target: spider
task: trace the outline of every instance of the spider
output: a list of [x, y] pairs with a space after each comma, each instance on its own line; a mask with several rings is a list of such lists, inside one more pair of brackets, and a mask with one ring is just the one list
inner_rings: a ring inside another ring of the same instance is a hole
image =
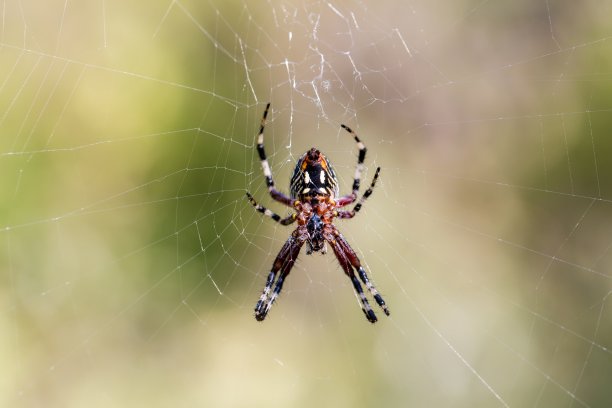
[[355, 138], [359, 151], [351, 194], [339, 197], [338, 179], [331, 164], [324, 154], [314, 147], [302, 155], [296, 164], [290, 183], [290, 197], [276, 190], [264, 148], [264, 130], [270, 105], [268, 102], [262, 118], [257, 143], [257, 148], [269, 193], [273, 199], [295, 210], [295, 212], [285, 218], [258, 204], [250, 193], [246, 192], [248, 199], [255, 209], [283, 225], [289, 225], [296, 221], [298, 225], [281, 249], [274, 261], [263, 291], [255, 307], [255, 317], [259, 322], [264, 320], [281, 291], [284, 282], [292, 268], [304, 243], [307, 245], [306, 253], [320, 252], [325, 255], [329, 243], [342, 269], [351, 280], [360, 301], [362, 310], [369, 322], [375, 323], [377, 318], [365, 295], [361, 284], [355, 274], [355, 270], [377, 303], [388, 317], [390, 312], [385, 302], [369, 279], [355, 252], [333, 223], [333, 218], [349, 219], [354, 217], [360, 210], [365, 200], [371, 195], [380, 172], [380, 167], [377, 168], [370, 186], [351, 210], [337, 210], [356, 201], [367, 148], [352, 129], [345, 125], [340, 126]]

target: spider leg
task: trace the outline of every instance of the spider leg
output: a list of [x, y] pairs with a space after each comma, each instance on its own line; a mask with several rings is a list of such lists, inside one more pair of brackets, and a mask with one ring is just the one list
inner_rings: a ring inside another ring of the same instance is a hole
[[271, 169], [266, 156], [264, 146], [264, 132], [266, 121], [270, 106], [270, 102], [266, 106], [261, 122], [257, 143], [257, 149], [260, 159], [268, 190], [273, 199], [288, 206], [292, 207], [295, 201], [295, 200], [287, 196], [276, 189], [272, 176]]
[[355, 290], [359, 297], [363, 311], [368, 321], [372, 323], [376, 323], [377, 318], [368, 301], [363, 291], [363, 289], [359, 281], [355, 275], [348, 256], [339, 240], [335, 239], [328, 239], [329, 242], [340, 264], [346, 275], [350, 278]]
[[296, 219], [297, 214], [294, 213], [282, 219], [279, 215], [268, 209], [258, 204], [249, 192], [246, 192], [249, 202], [252, 204], [256, 211], [260, 212], [276, 221], [283, 225], [288, 225], [294, 222]]
[[375, 287], [371, 282], [368, 277], [356, 254], [342, 235], [340, 235], [336, 238], [339, 244], [342, 248], [352, 266], [357, 270], [360, 278], [367, 288], [377, 303], [383, 310], [386, 315], [389, 316], [390, 312], [384, 300]]
[[349, 134], [353, 135], [354, 139], [357, 144], [359, 150], [358, 155], [358, 159], [355, 171], [353, 184], [352, 189], [352, 194], [344, 196], [338, 199], [338, 206], [344, 206], [350, 204], [356, 200], [360, 184], [361, 174], [363, 170], [365, 157], [367, 150], [365, 146], [361, 141], [355, 132], [349, 127], [341, 123], [341, 127], [346, 130]]
[[[274, 262], [270, 273], [267, 279], [265, 287], [262, 294], [255, 307], [255, 318], [259, 321], [263, 321], [281, 291], [285, 279], [294, 265], [304, 241], [299, 239], [292, 235], [286, 242], [281, 249]], [[272, 295], [268, 297], [272, 288], [276, 275], [280, 270], [280, 274], [275, 285]]]
[[340, 218], [353, 218], [360, 210], [362, 206], [365, 201], [372, 193], [380, 172], [380, 166], [376, 170], [376, 171], [372, 181], [369, 187], [365, 192], [358, 202], [351, 211], [338, 211], [336, 215]]

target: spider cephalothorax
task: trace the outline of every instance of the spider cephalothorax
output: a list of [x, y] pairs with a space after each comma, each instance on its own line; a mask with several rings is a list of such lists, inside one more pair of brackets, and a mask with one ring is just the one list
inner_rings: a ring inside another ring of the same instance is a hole
[[311, 254], [312, 252], [320, 251], [325, 254], [327, 251], [325, 243], [325, 239], [323, 235], [324, 224], [320, 216], [316, 214], [313, 214], [308, 221], [306, 225], [309, 237], [307, 240], [308, 247], [307, 254]]
[[[278, 191], [275, 187], [269, 164], [266, 158], [263, 141], [263, 134], [270, 103], [264, 111], [257, 143], [257, 147], [269, 192], [273, 199], [290, 207], [296, 211], [284, 219], [257, 203], [247, 191], [247, 196], [252, 205], [259, 211], [286, 226], [297, 221], [297, 227], [281, 249], [274, 262], [262, 294], [255, 308], [255, 318], [260, 321], [264, 320], [272, 305], [281, 291], [284, 281], [294, 264], [303, 244], [307, 243], [307, 254], [319, 251], [323, 254], [327, 252], [327, 242], [331, 247], [343, 270], [349, 277], [360, 300], [363, 312], [368, 320], [373, 323], [378, 320], [367, 300], [359, 279], [363, 282], [379, 306], [389, 316], [389, 310], [381, 296], [370, 281], [356, 254], [342, 235], [333, 224], [333, 218], [353, 218], [361, 208], [363, 203], [371, 194], [379, 175], [380, 168], [377, 168], [370, 186], [351, 211], [337, 210], [356, 201], [366, 149], [355, 133], [347, 126], [340, 125], [354, 137], [359, 149], [358, 160], [351, 194], [339, 197], [338, 181], [333, 167], [325, 155], [314, 147], [302, 155], [296, 165], [290, 183], [290, 198]], [[276, 276], [280, 271], [278, 278], [274, 284]], [[355, 275], [356, 270], [359, 278]]]

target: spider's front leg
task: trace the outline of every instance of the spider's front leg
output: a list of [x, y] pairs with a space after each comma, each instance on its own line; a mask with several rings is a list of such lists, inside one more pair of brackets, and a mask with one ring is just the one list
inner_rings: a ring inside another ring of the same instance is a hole
[[[281, 249], [274, 262], [270, 273], [267, 279], [265, 287], [262, 294], [255, 307], [255, 318], [259, 321], [263, 321], [267, 315], [274, 302], [280, 293], [285, 279], [291, 270], [297, 258], [304, 241], [304, 240], [297, 236], [296, 230]], [[269, 297], [276, 275], [280, 270], [280, 274], [275, 285], [272, 295]]]
[[376, 288], [371, 282], [368, 277], [365, 270], [361, 264], [359, 259], [354, 251], [350, 246], [343, 236], [340, 233], [337, 238], [338, 244], [342, 249], [348, 260], [355, 269], [357, 269], [360, 278], [367, 288], [377, 303], [383, 310], [386, 315], [389, 316], [390, 312], [385, 302], [380, 294]]
[[350, 278], [355, 290], [359, 297], [363, 311], [368, 321], [372, 323], [377, 323], [377, 318], [368, 301], [361, 285], [354, 272], [349, 256], [346, 252], [344, 247], [339, 239], [342, 236], [338, 233], [334, 236], [327, 236], [326, 239], [330, 244], [340, 264], [346, 275]]

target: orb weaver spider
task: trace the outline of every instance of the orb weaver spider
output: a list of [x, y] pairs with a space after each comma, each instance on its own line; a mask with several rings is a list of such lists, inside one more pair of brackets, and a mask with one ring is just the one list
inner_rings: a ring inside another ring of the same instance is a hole
[[263, 291], [255, 307], [255, 317], [259, 322], [264, 320], [281, 291], [284, 282], [292, 268], [304, 243], [307, 244], [307, 255], [317, 251], [325, 254], [329, 243], [342, 269], [350, 279], [359, 298], [362, 310], [369, 322], [375, 323], [377, 318], [366, 297], [361, 284], [355, 274], [355, 270], [377, 303], [388, 317], [390, 312], [384, 300], [368, 277], [357, 255], [333, 223], [333, 218], [351, 219], [360, 211], [365, 200], [371, 195], [380, 172], [380, 166], [376, 170], [369, 187], [351, 210], [337, 210], [356, 201], [367, 148], [352, 129], [342, 123], [341, 127], [353, 136], [359, 150], [358, 157], [351, 194], [339, 197], [339, 187], [336, 173], [326, 156], [314, 147], [302, 155], [296, 164], [290, 183], [290, 197], [276, 190], [264, 148], [264, 130], [270, 106], [268, 102], [263, 115], [257, 141], [257, 148], [269, 193], [273, 199], [295, 210], [295, 212], [285, 218], [258, 204], [250, 193], [246, 192], [248, 199], [255, 209], [283, 225], [289, 225], [296, 221], [298, 225], [281, 249], [274, 261]]

